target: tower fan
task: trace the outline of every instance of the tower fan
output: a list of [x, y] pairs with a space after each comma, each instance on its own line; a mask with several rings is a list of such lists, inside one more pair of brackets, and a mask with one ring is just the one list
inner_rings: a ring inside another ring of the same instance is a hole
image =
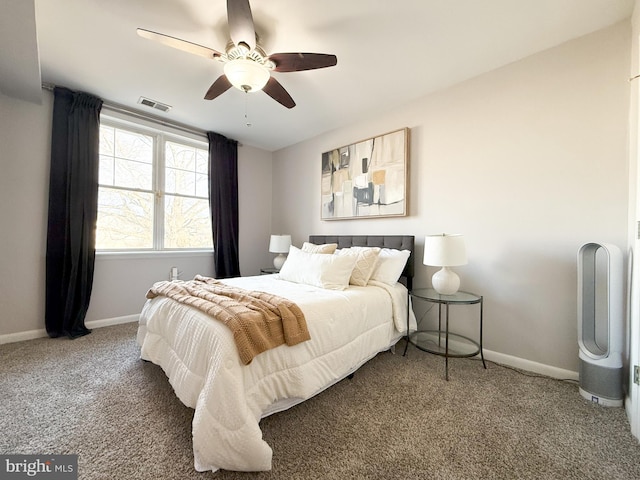
[[622, 361], [623, 339], [623, 272], [621, 251], [617, 246], [605, 243], [587, 243], [580, 248], [578, 254], [578, 333], [579, 355], [579, 393], [587, 400], [606, 406], [623, 406], [623, 366]]

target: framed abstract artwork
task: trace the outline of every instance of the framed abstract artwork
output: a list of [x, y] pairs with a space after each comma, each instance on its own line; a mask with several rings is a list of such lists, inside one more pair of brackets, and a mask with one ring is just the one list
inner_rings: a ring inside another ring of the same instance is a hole
[[322, 153], [321, 202], [321, 220], [329, 220], [403, 216], [407, 215], [407, 181], [409, 128], [404, 128]]

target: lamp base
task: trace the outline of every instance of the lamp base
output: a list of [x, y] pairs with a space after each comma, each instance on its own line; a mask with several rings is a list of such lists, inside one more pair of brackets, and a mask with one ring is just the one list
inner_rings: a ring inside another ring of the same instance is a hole
[[286, 259], [286, 257], [284, 254], [280, 253], [274, 259], [273, 263], [275, 268], [279, 270], [280, 270]]
[[432, 284], [434, 289], [439, 293], [443, 295], [450, 295], [454, 294], [458, 291], [460, 284], [460, 280], [458, 275], [447, 267], [444, 267], [432, 276]]

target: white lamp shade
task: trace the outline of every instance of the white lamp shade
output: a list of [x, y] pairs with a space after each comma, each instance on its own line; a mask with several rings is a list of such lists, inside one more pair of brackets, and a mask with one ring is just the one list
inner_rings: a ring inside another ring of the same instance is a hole
[[260, 90], [264, 87], [270, 78], [270, 74], [267, 68], [253, 60], [243, 59], [233, 59], [224, 64], [224, 73], [231, 84], [242, 91], [249, 92]]
[[291, 242], [291, 235], [271, 235], [270, 240], [269, 248], [269, 252], [274, 253], [288, 253], [290, 248]]
[[467, 264], [467, 258], [465, 245], [463, 236], [458, 234], [442, 234], [438, 235], [429, 235], [425, 237], [424, 253], [423, 264], [431, 266], [457, 266]]

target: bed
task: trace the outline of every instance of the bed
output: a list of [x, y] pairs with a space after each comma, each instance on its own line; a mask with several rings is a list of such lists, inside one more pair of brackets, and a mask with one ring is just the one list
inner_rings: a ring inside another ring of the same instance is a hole
[[201, 471], [231, 470], [244, 471], [271, 470], [272, 450], [263, 439], [259, 424], [261, 418], [289, 408], [317, 394], [355, 372], [359, 367], [379, 353], [393, 348], [398, 340], [416, 327], [407, 291], [412, 287], [414, 248], [414, 236], [325, 236], [313, 235], [308, 238], [311, 245], [338, 244], [338, 250], [332, 257], [342, 253], [352, 253], [359, 247], [369, 247], [384, 252], [410, 251], [398, 282], [391, 284], [371, 277], [365, 285], [349, 285], [345, 290], [322, 288], [313, 284], [291, 281], [291, 270], [301, 256], [328, 261], [326, 257], [297, 253], [294, 261], [293, 248], [279, 275], [264, 275], [223, 280], [225, 286], [272, 294], [291, 301], [303, 312], [310, 339], [291, 346], [281, 345], [258, 354], [247, 363], [241, 356], [230, 328], [197, 309], [162, 295], [147, 300], [140, 315], [138, 335], [142, 359], [157, 364], [163, 369], [180, 401], [195, 410], [192, 429], [195, 470]]

